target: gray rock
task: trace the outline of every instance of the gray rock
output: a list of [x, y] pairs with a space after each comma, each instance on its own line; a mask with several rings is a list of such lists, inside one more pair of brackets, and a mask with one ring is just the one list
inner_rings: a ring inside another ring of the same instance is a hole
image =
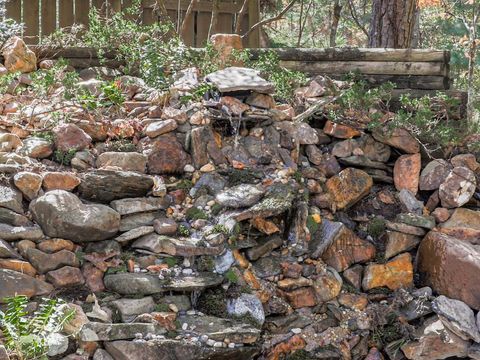
[[435, 313], [438, 314], [440, 319], [447, 328], [463, 339], [466, 340], [472, 339], [476, 342], [480, 342], [480, 333], [475, 321], [474, 313], [467, 304], [459, 300], [451, 299], [441, 295], [432, 302], [432, 308]]
[[450, 172], [452, 167], [446, 160], [442, 159], [434, 159], [425, 166], [420, 174], [419, 189], [423, 191], [429, 191], [438, 189], [440, 185], [444, 182]]
[[415, 195], [410, 191], [406, 189], [402, 189], [398, 194], [397, 196], [402, 205], [406, 208], [408, 212], [413, 213], [420, 215], [423, 213], [423, 209], [424, 203], [416, 199]]
[[152, 297], [148, 296], [143, 298], [137, 299], [127, 299], [127, 298], [115, 300], [111, 304], [117, 309], [121, 316], [122, 322], [129, 322], [133, 321], [135, 317], [141, 314], [148, 313], [152, 312], [155, 308], [155, 303]]
[[0, 258], [20, 258], [20, 256], [17, 251], [12, 248], [7, 242], [1, 239], [0, 240]]
[[211, 83], [221, 92], [229, 92], [245, 90], [252, 90], [261, 93], [274, 93], [274, 85], [259, 76], [260, 72], [254, 69], [237, 67], [229, 67], [209, 74], [205, 78], [206, 81]]
[[226, 189], [217, 194], [216, 201], [220, 204], [227, 207], [233, 208], [237, 208], [253, 206], [255, 204], [262, 198], [265, 192], [264, 189], [259, 186], [250, 184], [241, 184], [236, 186]]
[[210, 255], [219, 255], [223, 250], [223, 246], [217, 246], [207, 247], [202, 245], [198, 245], [200, 241], [189, 238], [179, 239], [163, 235], [159, 235], [155, 233], [151, 233], [140, 238], [132, 244], [132, 248], [144, 250], [157, 254], [163, 253], [173, 256], [187, 256]]
[[102, 349], [97, 349], [94, 354], [93, 359], [94, 360], [114, 360], [113, 358], [106, 350]]
[[8, 209], [20, 214], [23, 214], [22, 197], [22, 193], [19, 191], [7, 186], [0, 186], [0, 207]]
[[54, 333], [49, 336], [48, 336], [46, 340], [46, 344], [48, 349], [47, 355], [52, 357], [55, 356], [60, 355], [66, 352], [68, 348], [68, 337], [64, 335], [58, 333]]
[[273, 250], [279, 247], [283, 244], [283, 238], [278, 235], [273, 235], [261, 241], [259, 241], [259, 245], [256, 246], [247, 250], [246, 254], [250, 260], [256, 260], [263, 256], [267, 255]]
[[55, 238], [62, 238], [80, 242], [97, 241], [107, 239], [113, 236], [117, 233], [120, 222], [120, 215], [111, 208], [104, 205], [86, 205], [82, 203], [78, 197], [69, 192], [61, 190], [53, 190], [38, 198], [30, 203], [30, 209], [34, 218], [48, 236]]
[[235, 262], [235, 259], [233, 255], [232, 251], [227, 249], [223, 254], [214, 258], [214, 263], [215, 271], [220, 274], [223, 274], [228, 271]]
[[239, 360], [244, 360], [253, 359], [260, 350], [256, 347], [220, 348], [220, 349], [203, 346], [199, 343], [188, 342], [180, 340], [173, 340], [167, 339], [153, 342], [117, 341], [105, 343], [105, 348], [115, 360], [129, 360], [136, 359], [140, 353], [143, 360], [185, 360], [189, 359], [202, 360], [220, 359]]
[[30, 297], [42, 295], [46, 295], [53, 291], [53, 286], [45, 282], [24, 274], [12, 270], [0, 269], [0, 303], [2, 303], [4, 298], [19, 295], [24, 295], [30, 298]]
[[222, 176], [216, 173], [206, 173], [201, 176], [199, 180], [195, 184], [195, 186], [190, 190], [190, 194], [193, 198], [201, 188], [206, 188], [210, 195], [215, 195], [219, 192], [225, 187], [226, 183], [226, 179]]
[[121, 215], [127, 215], [136, 213], [152, 211], [159, 210], [163, 210], [167, 208], [170, 204], [169, 200], [165, 198], [155, 197], [149, 197], [143, 198], [130, 198], [115, 200], [110, 203], [110, 206]]
[[127, 243], [138, 238], [149, 234], [154, 232], [154, 230], [153, 226], [142, 226], [128, 231], [115, 238], [116, 241], [122, 244]]
[[432, 229], [436, 226], [435, 220], [433, 216], [423, 216], [411, 213], [407, 214], [403, 213], [402, 214], [398, 214], [396, 218], [396, 221], [404, 223], [408, 225], [425, 228], [426, 229]]
[[150, 137], [153, 138], [163, 134], [165, 134], [174, 130], [178, 127], [177, 122], [173, 119], [168, 119], [166, 120], [153, 122], [148, 125], [145, 129], [145, 134]]
[[153, 226], [156, 233], [160, 235], [173, 235], [177, 232], [178, 226], [177, 222], [174, 220], [170, 218], [163, 217], [161, 218], [155, 219], [153, 222]]
[[33, 226], [33, 223], [25, 216], [6, 208], [1, 208], [0, 206], [0, 223], [3, 223], [8, 224], [14, 226]]
[[454, 168], [449, 174], [443, 183], [439, 186], [439, 196], [442, 206], [448, 208], [455, 208], [463, 206], [471, 199], [475, 192], [476, 186], [476, 178], [474, 173], [468, 168], [459, 166]]
[[131, 171], [96, 170], [86, 174], [83, 178], [81, 183], [78, 188], [81, 196], [86, 199], [102, 202], [109, 202], [116, 199], [129, 198], [143, 196], [153, 187], [154, 182], [151, 176]]
[[129, 215], [123, 216], [120, 221], [120, 226], [119, 231], [122, 232], [128, 231], [142, 226], [153, 226], [153, 220], [160, 217], [164, 214], [160, 211], [152, 211], [154, 212], [137, 213]]
[[241, 294], [238, 298], [232, 299], [227, 300], [227, 311], [229, 315], [234, 317], [240, 319], [244, 316], [248, 315], [255, 319], [258, 324], [262, 326], [265, 321], [265, 315], [262, 303], [258, 298], [258, 297], [252, 294]]
[[162, 326], [151, 323], [109, 323], [89, 322], [83, 326], [78, 335], [80, 340], [85, 341], [108, 341], [121, 340], [134, 339], [138, 333], [144, 335], [151, 334], [160, 335], [164, 334], [168, 331]]
[[263, 257], [253, 263], [253, 266], [255, 270], [255, 274], [260, 278], [266, 278], [274, 276], [281, 274], [280, 258], [272, 257]]
[[98, 168], [108, 166], [120, 167], [123, 171], [135, 171], [143, 173], [145, 172], [146, 165], [147, 161], [147, 157], [141, 153], [133, 152], [106, 152], [99, 155], [97, 159], [96, 164]]
[[6, 224], [0, 224], [0, 239], [3, 239], [7, 241], [26, 240], [39, 240], [44, 238], [44, 234], [41, 228], [37, 225], [33, 226], [17, 226], [17, 227]]
[[26, 257], [36, 270], [41, 274], [43, 274], [53, 270], [59, 269], [60, 267], [67, 266], [79, 267], [80, 265], [79, 261], [74, 253], [70, 251], [64, 249], [59, 251], [52, 254], [48, 254], [34, 248], [30, 248], [26, 250]]
[[41, 138], [31, 137], [23, 140], [23, 145], [17, 149], [17, 153], [21, 155], [27, 156], [38, 159], [48, 158], [52, 154], [53, 145], [51, 142]]

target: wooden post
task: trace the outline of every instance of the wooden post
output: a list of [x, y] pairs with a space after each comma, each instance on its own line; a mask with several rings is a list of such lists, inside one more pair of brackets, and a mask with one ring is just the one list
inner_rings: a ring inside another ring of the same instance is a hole
[[56, 0], [41, 0], [41, 37], [44, 37], [56, 31], [56, 17], [57, 13], [56, 4]]
[[[259, 0], [249, 0], [248, 10], [249, 28], [260, 21], [260, 9]], [[256, 28], [248, 37], [248, 47], [253, 48], [258, 48], [260, 45], [260, 28]]]
[[23, 0], [23, 21], [25, 25], [24, 36], [24, 40], [26, 44], [37, 44], [39, 39], [39, 0]]
[[59, 1], [59, 24], [60, 28], [69, 27], [74, 23], [74, 5], [73, 0], [63, 0]]

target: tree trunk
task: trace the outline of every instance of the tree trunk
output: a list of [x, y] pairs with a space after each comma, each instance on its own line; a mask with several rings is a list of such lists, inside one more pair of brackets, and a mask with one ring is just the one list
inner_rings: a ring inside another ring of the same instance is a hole
[[370, 25], [369, 44], [370, 47], [388, 48], [411, 48], [414, 32], [417, 9], [417, 0], [373, 0], [372, 17]]
[[343, 6], [341, 5], [340, 4], [339, 0], [335, 0], [333, 6], [332, 18], [330, 36], [329, 46], [331, 47], [335, 47], [336, 45], [336, 41], [338, 26], [340, 21], [341, 13]]

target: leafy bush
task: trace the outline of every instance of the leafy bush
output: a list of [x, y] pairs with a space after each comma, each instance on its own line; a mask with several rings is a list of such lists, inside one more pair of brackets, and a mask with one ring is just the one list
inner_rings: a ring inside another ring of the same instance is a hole
[[3, 334], [5, 341], [4, 343], [9, 353], [17, 358], [22, 360], [35, 359], [47, 359], [46, 354], [48, 350], [47, 340], [49, 336], [62, 330], [64, 324], [73, 318], [74, 314], [74, 310], [68, 310], [63, 301], [55, 299], [46, 299], [40, 304], [38, 309], [33, 315], [29, 316], [26, 310], [29, 299], [25, 296], [17, 296], [4, 299], [6, 303], [6, 312], [0, 311], [0, 328]]

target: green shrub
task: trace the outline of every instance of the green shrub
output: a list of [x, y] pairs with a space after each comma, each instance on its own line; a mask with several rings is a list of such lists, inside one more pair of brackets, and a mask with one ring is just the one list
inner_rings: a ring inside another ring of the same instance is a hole
[[63, 151], [58, 149], [54, 152], [54, 161], [62, 165], [63, 165], [67, 166], [71, 164], [71, 160], [75, 157], [76, 151], [77, 150], [71, 149], [67, 151]]
[[186, 212], [186, 218], [189, 220], [195, 220], [204, 219], [204, 220], [208, 219], [208, 215], [202, 210], [194, 206], [194, 207], [189, 208]]
[[6, 306], [5, 312], [0, 311], [0, 328], [3, 334], [5, 346], [10, 355], [22, 360], [35, 359], [47, 359], [46, 354], [48, 350], [47, 341], [48, 337], [53, 334], [61, 331], [65, 323], [72, 319], [75, 313], [73, 309], [67, 309], [63, 301], [56, 299], [44, 299], [32, 316], [28, 314], [26, 310], [29, 299], [25, 296], [17, 296], [15, 297], [5, 298]]

